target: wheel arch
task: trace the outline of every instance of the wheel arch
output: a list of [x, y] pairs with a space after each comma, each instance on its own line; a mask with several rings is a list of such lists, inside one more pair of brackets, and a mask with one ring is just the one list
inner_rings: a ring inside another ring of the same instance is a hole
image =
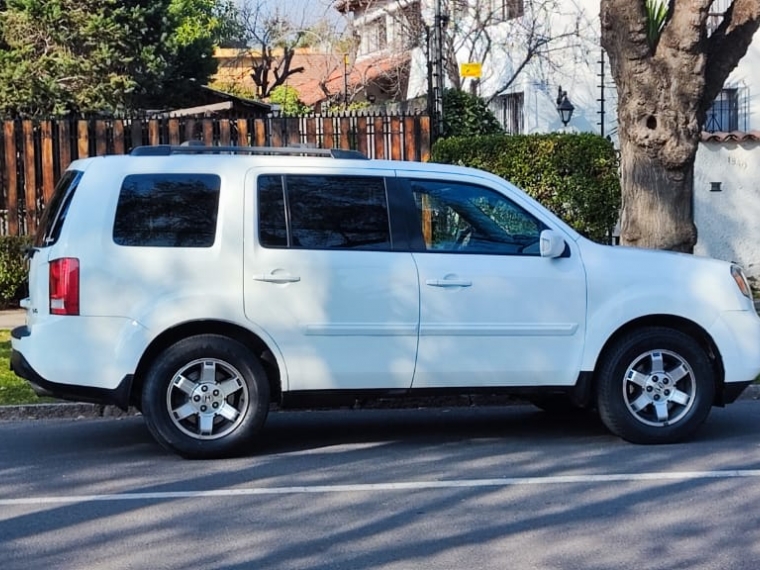
[[716, 344], [708, 332], [698, 324], [688, 319], [676, 315], [660, 314], [641, 316], [622, 325], [610, 335], [596, 356], [593, 373], [591, 377], [592, 386], [588, 393], [591, 398], [596, 390], [598, 369], [601, 359], [620, 338], [634, 330], [647, 327], [663, 327], [677, 330], [695, 339], [707, 354], [713, 369], [715, 382], [715, 396], [714, 405], [722, 406], [725, 404], [723, 395], [724, 381], [725, 376], [722, 358]]
[[236, 340], [250, 349], [259, 359], [266, 373], [270, 388], [271, 401], [279, 402], [282, 393], [281, 384], [281, 373], [280, 366], [275, 355], [267, 343], [258, 335], [242, 326], [229, 322], [213, 320], [196, 320], [174, 326], [166, 330], [153, 339], [143, 353], [136, 369], [130, 392], [130, 404], [137, 406], [140, 402], [145, 376], [150, 367], [161, 352], [170, 346], [183, 339], [200, 334], [216, 334]]

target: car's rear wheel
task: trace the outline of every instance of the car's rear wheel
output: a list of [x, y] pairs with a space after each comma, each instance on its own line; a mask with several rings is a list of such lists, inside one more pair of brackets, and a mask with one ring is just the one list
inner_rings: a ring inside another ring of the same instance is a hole
[[166, 448], [188, 458], [212, 458], [233, 455], [245, 450], [253, 441], [265, 421], [269, 406], [269, 384], [263, 368], [254, 355], [241, 342], [219, 335], [199, 335], [184, 339], [164, 350], [148, 371], [143, 388], [142, 407], [148, 428], [157, 441]]
[[598, 370], [597, 381], [597, 401], [600, 417], [611, 432], [633, 443], [669, 443], [679, 441], [691, 436], [707, 417], [714, 399], [715, 389], [714, 371], [705, 350], [691, 337], [679, 331], [661, 327], [647, 327], [630, 332], [618, 340], [605, 354]]

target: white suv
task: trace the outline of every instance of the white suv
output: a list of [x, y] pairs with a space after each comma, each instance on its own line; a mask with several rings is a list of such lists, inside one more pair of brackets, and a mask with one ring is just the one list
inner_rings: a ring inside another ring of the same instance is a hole
[[263, 426], [270, 406], [330, 405], [357, 398], [448, 393], [519, 393], [546, 408], [562, 403], [596, 409], [611, 432], [636, 443], [673, 442], [691, 435], [714, 406], [732, 402], [760, 372], [760, 324], [743, 271], [730, 263], [678, 254], [599, 245], [587, 240], [510, 183], [481, 171], [447, 165], [363, 160], [351, 151], [158, 146], [137, 148], [131, 155], [91, 158], [71, 163], [45, 212], [31, 257], [27, 325], [13, 330], [12, 369], [44, 395], [140, 408], [151, 432], [162, 445], [186, 457], [216, 457], [244, 451]]

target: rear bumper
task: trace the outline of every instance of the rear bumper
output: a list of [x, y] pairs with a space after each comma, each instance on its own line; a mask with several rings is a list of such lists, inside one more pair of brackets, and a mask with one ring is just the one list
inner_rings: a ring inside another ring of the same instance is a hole
[[[40, 375], [29, 363], [22, 353], [14, 348], [11, 353], [10, 368], [16, 375], [26, 380], [38, 396], [52, 397], [67, 400], [117, 406], [125, 410], [128, 408], [130, 394], [133, 378], [131, 374], [125, 375], [116, 387], [111, 389], [88, 386], [80, 386], [53, 382]], [[31, 335], [26, 325], [12, 330], [11, 335], [13, 339], [20, 340]]]

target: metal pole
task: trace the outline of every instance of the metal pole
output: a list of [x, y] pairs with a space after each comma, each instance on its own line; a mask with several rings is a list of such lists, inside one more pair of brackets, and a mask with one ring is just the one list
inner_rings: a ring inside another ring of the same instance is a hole
[[[427, 69], [427, 111], [432, 121], [432, 129], [434, 132], [437, 127], [434, 95], [434, 48], [433, 44], [434, 40], [434, 32], [432, 28], [426, 25], [425, 30]], [[435, 134], [433, 131], [433, 137]]]
[[601, 52], [601, 57], [599, 62], [601, 67], [600, 70], [600, 99], [597, 100], [600, 104], [600, 109], [599, 113], [600, 117], [600, 133], [603, 138], [605, 135], [605, 58], [605, 53], [603, 49]]
[[442, 0], [435, 0], [434, 33], [433, 44], [434, 42], [434, 57], [433, 61], [434, 67], [434, 94], [433, 92], [435, 114], [436, 136], [442, 136], [444, 129], [444, 118], [443, 101], [444, 79], [443, 54], [443, 24], [444, 20], [442, 12]]
[[344, 112], [347, 111], [348, 103], [348, 58], [350, 57], [346, 53], [344, 56], [344, 98], [343, 96], [344, 102]]

